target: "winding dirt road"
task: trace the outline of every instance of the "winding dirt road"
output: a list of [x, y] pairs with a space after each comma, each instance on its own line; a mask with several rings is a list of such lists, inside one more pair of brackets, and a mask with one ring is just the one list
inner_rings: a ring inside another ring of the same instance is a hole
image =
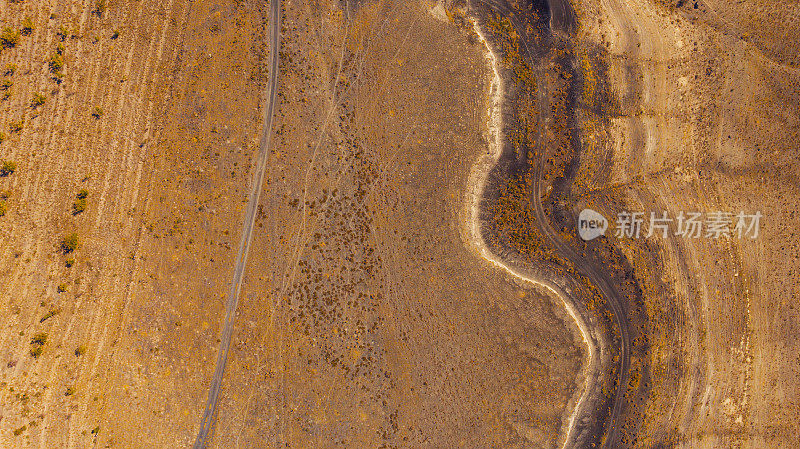
[[[579, 423], [590, 424], [598, 421], [597, 410], [584, 401], [598, 384], [598, 377], [613, 370], [608, 366], [596, 366], [603, 361], [598, 357], [599, 351], [592, 338], [593, 330], [586, 328], [590, 318], [580, 316], [579, 300], [570, 296], [554, 282], [533, 274], [524, 275], [517, 269], [512, 268], [507, 261], [501, 261], [488, 249], [480, 236], [473, 236], [480, 231], [474, 228], [472, 241], [485, 258], [527, 283], [531, 283], [544, 287], [561, 300], [580, 329], [587, 347], [588, 361], [584, 374], [586, 381], [584, 389], [569, 418], [563, 437], [563, 448], [576, 447], [584, 439], [602, 440], [602, 435], [585, 435], [576, 428]], [[541, 152], [535, 166], [533, 203], [537, 227], [556, 253], [573, 263], [581, 274], [600, 290], [611, 309], [615, 324], [620, 333], [620, 353], [617, 386], [627, 385], [630, 365], [630, 352], [631, 341], [620, 297], [604, 277], [601, 270], [579, 255], [565, 243], [552, 227], [544, 211], [541, 200], [542, 190], [541, 180], [545, 153]], [[568, 2], [561, 0], [548, 1], [551, 12], [550, 30], [557, 35], [569, 34], [574, 28], [571, 10]], [[603, 447], [613, 447], [616, 443], [616, 430], [625, 392], [624, 386], [615, 389], [611, 411], [605, 422], [605, 442]], [[492, 125], [497, 142], [491, 143], [494, 162], [498, 160], [502, 151], [501, 122], [502, 114], [498, 111], [489, 115], [497, 122]], [[546, 106], [549, 93], [546, 83], [541, 83], [538, 90], [540, 113], [540, 130], [544, 129], [544, 120], [551, 115]], [[520, 30], [524, 29], [501, 3], [493, 1], [484, 3], [508, 17], [519, 35], [525, 36]], [[532, 68], [536, 66], [536, 62], [524, 39], [525, 57]], [[474, 183], [473, 189], [482, 190], [483, 180]], [[486, 175], [491, 167], [477, 170]], [[480, 199], [481, 193], [472, 193]], [[502, 91], [495, 94], [502, 98]], [[493, 54], [491, 60], [497, 61]], [[539, 141], [543, 140], [540, 132]], [[478, 225], [473, 221], [473, 228]]]

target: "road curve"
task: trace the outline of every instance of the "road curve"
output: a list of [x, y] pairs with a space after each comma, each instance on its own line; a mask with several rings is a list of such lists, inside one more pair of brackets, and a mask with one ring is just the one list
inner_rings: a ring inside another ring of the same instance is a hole
[[[544, 163], [544, 152], [541, 152], [535, 166], [533, 194], [534, 213], [536, 220], [536, 225], [554, 250], [562, 257], [572, 262], [578, 271], [600, 290], [611, 310], [615, 324], [620, 333], [620, 358], [617, 385], [610, 413], [606, 420], [605, 435], [603, 447], [614, 447], [616, 443], [616, 432], [630, 367], [630, 347], [631, 343], [621, 298], [604, 277], [600, 270], [582, 257], [561, 239], [560, 235], [553, 229], [544, 211], [541, 200], [542, 196], [541, 176]], [[567, 0], [548, 0], [548, 6], [551, 12], [550, 26], [556, 28], [550, 30], [567, 38], [574, 26], [570, 21], [571, 10]], [[571, 447], [575, 444], [572, 439], [575, 422], [589, 417], [581, 414], [591, 415], [592, 411], [580, 409], [586, 394], [592, 387], [589, 374], [592, 370], [587, 367], [587, 382], [584, 393], [575, 407], [567, 428], [563, 448]], [[546, 109], [546, 99], [549, 94], [546, 83], [539, 85], [538, 93], [540, 112], [538, 117], [546, 117], [550, 114]], [[590, 351], [589, 365], [593, 367], [595, 362], [590, 354], [595, 351], [578, 316], [567, 306], [568, 310], [579, 326]], [[510, 11], [504, 11], [506, 16], [520, 36], [526, 35], [519, 30], [525, 30]], [[536, 62], [524, 38], [523, 40], [527, 61], [532, 67], [536, 67]], [[496, 0], [477, 0], [501, 11], [507, 9]], [[567, 300], [575, 301], [567, 296], [557, 295], [567, 304]], [[543, 140], [541, 134], [543, 126], [539, 126], [539, 142]]]
[[277, 96], [280, 54], [280, 37], [282, 6], [281, 0], [270, 0], [269, 34], [270, 38], [270, 77], [266, 94], [267, 101], [264, 113], [264, 124], [255, 166], [254, 178], [250, 189], [248, 203], [244, 218], [239, 248], [232, 278], [226, 302], [226, 312], [224, 324], [220, 339], [217, 361], [200, 427], [192, 449], [204, 449], [207, 445], [215, 419], [215, 412], [219, 397], [224, 372], [227, 362], [237, 306], [253, 232], [257, 209], [260, 199], [271, 141], [273, 117]]

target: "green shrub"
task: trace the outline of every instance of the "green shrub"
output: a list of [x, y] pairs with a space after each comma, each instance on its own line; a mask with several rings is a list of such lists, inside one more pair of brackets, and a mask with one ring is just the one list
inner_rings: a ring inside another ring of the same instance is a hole
[[106, 0], [96, 0], [95, 4], [95, 8], [93, 12], [99, 17], [103, 17], [102, 16], [106, 9], [107, 5]]
[[81, 189], [80, 189], [76, 196], [77, 196], [78, 199], [84, 199], [88, 197], [89, 195], [89, 193], [87, 189], [83, 188]]
[[50, 59], [48, 63], [51, 72], [55, 74], [60, 72], [64, 65], [64, 60], [62, 55], [56, 52]]
[[31, 105], [34, 109], [35, 108], [42, 105], [46, 103], [46, 97], [42, 94], [38, 92], [37, 92], [35, 93], [34, 93], [31, 101]]
[[76, 250], [80, 244], [78, 236], [76, 233], [71, 233], [63, 238], [61, 242], [61, 249], [63, 253], [68, 254]]
[[42, 346], [46, 344], [48, 338], [48, 334], [43, 332], [41, 332], [34, 335], [31, 340], [31, 344], [33, 345], [37, 345]]
[[16, 46], [19, 42], [20, 36], [19, 32], [9, 27], [5, 27], [0, 34], [0, 44], [5, 48], [12, 48]]
[[60, 309], [55, 309], [51, 310], [41, 318], [40, 319], [40, 323], [41, 323], [52, 317], [57, 315], [60, 313]]
[[63, 25], [62, 24], [57, 32], [57, 35], [60, 39], [62, 42], [67, 39], [68, 35], [69, 37], [69, 32], [67, 28]]
[[31, 34], [34, 29], [34, 25], [32, 20], [30, 17], [26, 17], [22, 22], [21, 33], [26, 36]]
[[87, 201], [85, 198], [81, 198], [74, 201], [74, 202], [72, 206], [72, 213], [73, 215], [77, 215], [85, 211], [85, 210], [87, 206]]
[[10, 175], [14, 173], [17, 168], [17, 164], [13, 161], [8, 160], [4, 160], [0, 169], [0, 176], [5, 177]]

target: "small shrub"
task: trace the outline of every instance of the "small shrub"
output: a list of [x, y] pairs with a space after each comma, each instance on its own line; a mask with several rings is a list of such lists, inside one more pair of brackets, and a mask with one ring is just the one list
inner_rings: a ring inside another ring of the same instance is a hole
[[99, 425], [92, 429], [91, 432], [94, 435], [98, 434], [100, 430], [100, 426]]
[[5, 216], [7, 212], [7, 205], [5, 201], [0, 201], [0, 217]]
[[81, 345], [77, 347], [74, 352], [76, 357], [78, 357], [86, 353], [87, 349], [88, 348], [84, 345]]
[[65, 261], [65, 266], [69, 268], [70, 267], [72, 267], [75, 263], [75, 259], [73, 258], [67, 258]]
[[58, 55], [63, 55], [65, 48], [63, 44], [61, 43], [60, 43], [57, 45], [56, 52]]
[[74, 387], [67, 387], [66, 391], [65, 392], [65, 396], [70, 396], [74, 394], [75, 392], [75, 391]]
[[68, 254], [76, 250], [80, 244], [78, 236], [76, 233], [71, 233], [63, 238], [61, 242], [61, 249], [63, 253]]
[[67, 288], [67, 285], [64, 283], [62, 283], [57, 286], [57, 291], [60, 293], [66, 292]]
[[34, 109], [46, 103], [46, 97], [42, 94], [38, 92], [34, 93], [31, 101], [31, 105]]
[[64, 60], [62, 55], [56, 52], [50, 59], [48, 63], [51, 72], [55, 74], [60, 72], [64, 65]]
[[48, 319], [59, 314], [60, 313], [60, 309], [55, 309], [51, 310], [41, 318], [40, 319], [40, 323], [42, 323]]
[[104, 111], [102, 107], [96, 106], [91, 114], [95, 119], [98, 119], [102, 117], [104, 113]]
[[13, 76], [16, 71], [16, 64], [12, 63], [8, 63], [5, 68], [4, 75], [7, 76]]
[[24, 127], [24, 122], [20, 120], [18, 121], [14, 121], [9, 124], [9, 128], [12, 133], [17, 133], [21, 132]]
[[43, 332], [41, 332], [34, 335], [31, 340], [31, 344], [33, 345], [37, 345], [42, 346], [46, 344], [48, 338], [48, 334]]
[[57, 32], [57, 35], [60, 39], [62, 42], [67, 39], [68, 35], [69, 37], [69, 32], [67, 28], [63, 25], [62, 24]]
[[5, 27], [0, 35], [0, 44], [5, 48], [12, 48], [16, 46], [19, 42], [20, 36], [19, 32], [9, 27]]
[[0, 133], [0, 143], [1, 145], [4, 140], [5, 142], [6, 137], [5, 132], [4, 134], [1, 130]]
[[6, 91], [12, 87], [14, 83], [13, 82], [12, 80], [8, 79], [4, 79], [2, 83], [0, 83], [0, 89]]
[[77, 196], [78, 199], [84, 199], [88, 197], [89, 195], [89, 193], [87, 189], [83, 188], [81, 189], [80, 189], [76, 196]]
[[23, 20], [21, 30], [21, 34], [26, 36], [31, 34], [34, 29], [34, 25], [32, 19], [29, 17], [27, 17]]
[[14, 173], [17, 168], [17, 164], [13, 161], [8, 160], [4, 160], [0, 169], [0, 176], [5, 177], [10, 175]]
[[16, 436], [18, 436], [27, 430], [27, 426], [25, 425], [23, 425], [23, 426], [19, 428], [14, 430], [13, 433]]
[[96, 0], [95, 4], [95, 8], [93, 12], [99, 17], [102, 17], [103, 14], [106, 10], [107, 5], [106, 0]]
[[74, 201], [74, 202], [72, 206], [72, 213], [73, 215], [77, 215], [85, 211], [85, 210], [87, 206], [87, 201], [85, 198], [81, 198]]
[[41, 355], [43, 351], [43, 346], [47, 343], [48, 335], [49, 334], [41, 332], [34, 335], [30, 342], [33, 347], [30, 350], [30, 355], [35, 358]]
[[111, 39], [116, 39], [120, 36], [120, 32], [118, 30], [114, 30], [114, 31], [111, 36]]

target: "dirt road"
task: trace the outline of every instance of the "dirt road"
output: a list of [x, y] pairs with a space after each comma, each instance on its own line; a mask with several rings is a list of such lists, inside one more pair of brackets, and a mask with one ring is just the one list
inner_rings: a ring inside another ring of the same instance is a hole
[[214, 415], [219, 397], [223, 377], [228, 358], [235, 316], [252, 236], [258, 206], [262, 189], [272, 133], [272, 124], [277, 96], [280, 40], [281, 0], [272, 0], [270, 6], [270, 21], [269, 25], [270, 45], [270, 76], [267, 94], [267, 102], [264, 114], [264, 126], [255, 167], [254, 177], [244, 218], [243, 227], [240, 243], [226, 304], [226, 313], [223, 331], [221, 335], [215, 371], [212, 379], [207, 402], [198, 434], [193, 447], [197, 449], [206, 447], [211, 429], [214, 423]]

